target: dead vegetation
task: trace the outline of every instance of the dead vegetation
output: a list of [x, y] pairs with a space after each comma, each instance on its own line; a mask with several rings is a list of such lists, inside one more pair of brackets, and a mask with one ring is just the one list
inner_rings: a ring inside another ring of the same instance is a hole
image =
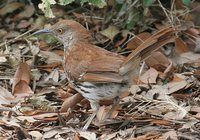
[[[151, 139], [160, 140], [171, 139], [175, 140], [180, 139], [192, 140], [200, 138], [199, 132], [200, 106], [199, 92], [200, 66], [199, 44], [200, 38], [199, 19], [198, 15], [199, 11], [200, 2], [194, 0], [189, 7], [184, 6], [181, 0], [165, 1], [156, 0], [151, 7], [143, 7], [140, 2], [126, 3], [120, 3], [110, 0], [107, 7], [100, 9], [89, 5], [85, 5], [81, 7], [75, 3], [63, 7], [56, 5], [52, 7], [52, 9], [56, 18], [52, 19], [45, 18], [43, 14], [38, 8], [36, 2], [26, 1], [5, 1], [1, 3], [0, 12], [0, 112], [0, 139], [76, 139], [74, 140], [85, 139], [89, 140], [98, 139], [106, 140], [115, 139], [127, 139], [146, 140]], [[110, 109], [112, 101], [101, 101], [101, 107], [88, 131], [81, 131], [85, 121], [92, 112], [89, 103], [68, 84], [65, 73], [62, 66], [63, 56], [63, 46], [50, 36], [45, 36], [35, 37], [30, 34], [34, 31], [47, 26], [62, 18], [71, 19], [78, 21], [92, 32], [94, 36], [94, 43], [101, 47], [117, 52], [126, 56], [133, 50], [137, 51], [138, 46], [146, 47], [150, 49], [152, 45], [163, 46], [159, 51], [152, 54], [146, 61], [141, 64], [140, 73], [134, 80], [138, 84], [132, 86], [130, 90], [122, 94], [120, 98], [120, 103], [111, 116], [112, 119], [105, 121], [105, 117]], [[122, 6], [127, 6], [125, 11]], [[118, 10], [115, 6], [121, 6]]]

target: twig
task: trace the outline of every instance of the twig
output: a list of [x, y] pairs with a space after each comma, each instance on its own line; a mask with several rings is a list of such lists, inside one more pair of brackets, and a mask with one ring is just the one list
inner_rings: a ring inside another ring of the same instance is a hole
[[174, 28], [173, 22], [172, 19], [171, 19], [166, 11], [166, 9], [162, 4], [160, 1], [161, 0], [157, 0], [160, 6], [163, 10], [163, 11], [165, 14], [167, 18], [170, 22], [171, 26]]
[[1, 47], [7, 44], [7, 43], [11, 43], [22, 37], [27, 34], [31, 32], [37, 28], [38, 27], [36, 27], [32, 28], [32, 29], [25, 32], [26, 33], [21, 34], [13, 39], [12, 39], [8, 41], [6, 41], [0, 44], [0, 48]]
[[83, 17], [85, 22], [86, 29], [89, 30], [89, 28], [87, 20], [85, 16], [85, 13], [83, 13]]

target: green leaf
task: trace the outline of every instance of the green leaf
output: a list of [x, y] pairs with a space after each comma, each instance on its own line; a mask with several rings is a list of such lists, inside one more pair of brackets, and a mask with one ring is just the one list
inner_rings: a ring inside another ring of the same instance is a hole
[[76, 0], [59, 0], [59, 4], [62, 5], [67, 5], [75, 1]]
[[134, 10], [130, 13], [129, 12], [129, 16], [127, 20], [126, 26], [128, 30], [129, 30], [133, 29], [136, 24], [140, 21], [143, 15], [141, 14], [143, 13], [138, 12], [140, 11]]
[[55, 0], [42, 0], [42, 4], [41, 2], [38, 6], [45, 14], [45, 16], [51, 18], [55, 17], [53, 14], [53, 13], [50, 6], [54, 4], [56, 4]]
[[94, 5], [99, 6], [97, 7], [102, 8], [108, 4], [104, 1], [106, 0], [90, 0], [88, 1]]
[[143, 0], [143, 2], [144, 6], [148, 7], [152, 5], [154, 1], [155, 0]]
[[191, 2], [191, 0], [182, 0], [182, 1], [185, 6], [189, 6]]
[[108, 4], [104, 1], [106, 0], [81, 0], [80, 2], [82, 5], [87, 2], [90, 4], [94, 5], [100, 8], [102, 8]]

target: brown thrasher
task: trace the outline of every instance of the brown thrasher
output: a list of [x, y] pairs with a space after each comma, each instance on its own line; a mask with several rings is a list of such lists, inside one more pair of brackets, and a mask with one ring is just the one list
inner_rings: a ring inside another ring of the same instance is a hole
[[110, 52], [102, 48], [98, 47], [91, 43], [91, 35], [89, 31], [76, 21], [68, 20], [63, 20], [58, 22], [54, 25], [47, 29], [43, 29], [36, 32], [33, 34], [39, 34], [46, 33], [50, 34], [54, 36], [64, 45], [65, 55], [65, 67], [67, 78], [71, 85], [80, 93], [87, 99], [89, 100], [91, 107], [94, 111], [97, 111], [99, 107], [99, 100], [111, 99], [119, 96], [122, 92], [127, 90], [132, 84], [132, 80], [134, 76], [138, 76], [140, 62], [150, 55], [153, 51], [157, 50], [160, 46], [155, 46], [143, 48], [138, 48], [133, 52], [126, 58], [123, 56], [116, 53]]

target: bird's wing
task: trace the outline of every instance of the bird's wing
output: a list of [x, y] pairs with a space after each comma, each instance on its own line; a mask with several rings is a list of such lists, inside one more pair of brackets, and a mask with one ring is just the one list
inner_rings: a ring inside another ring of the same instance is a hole
[[121, 83], [123, 82], [123, 78], [119, 73], [119, 69], [124, 61], [124, 57], [118, 54], [110, 52], [104, 49], [95, 46], [89, 45], [85, 46], [77, 46], [73, 48], [68, 53], [66, 56], [66, 70], [70, 79], [77, 81], [84, 81], [102, 83], [112, 82], [117, 83]]

